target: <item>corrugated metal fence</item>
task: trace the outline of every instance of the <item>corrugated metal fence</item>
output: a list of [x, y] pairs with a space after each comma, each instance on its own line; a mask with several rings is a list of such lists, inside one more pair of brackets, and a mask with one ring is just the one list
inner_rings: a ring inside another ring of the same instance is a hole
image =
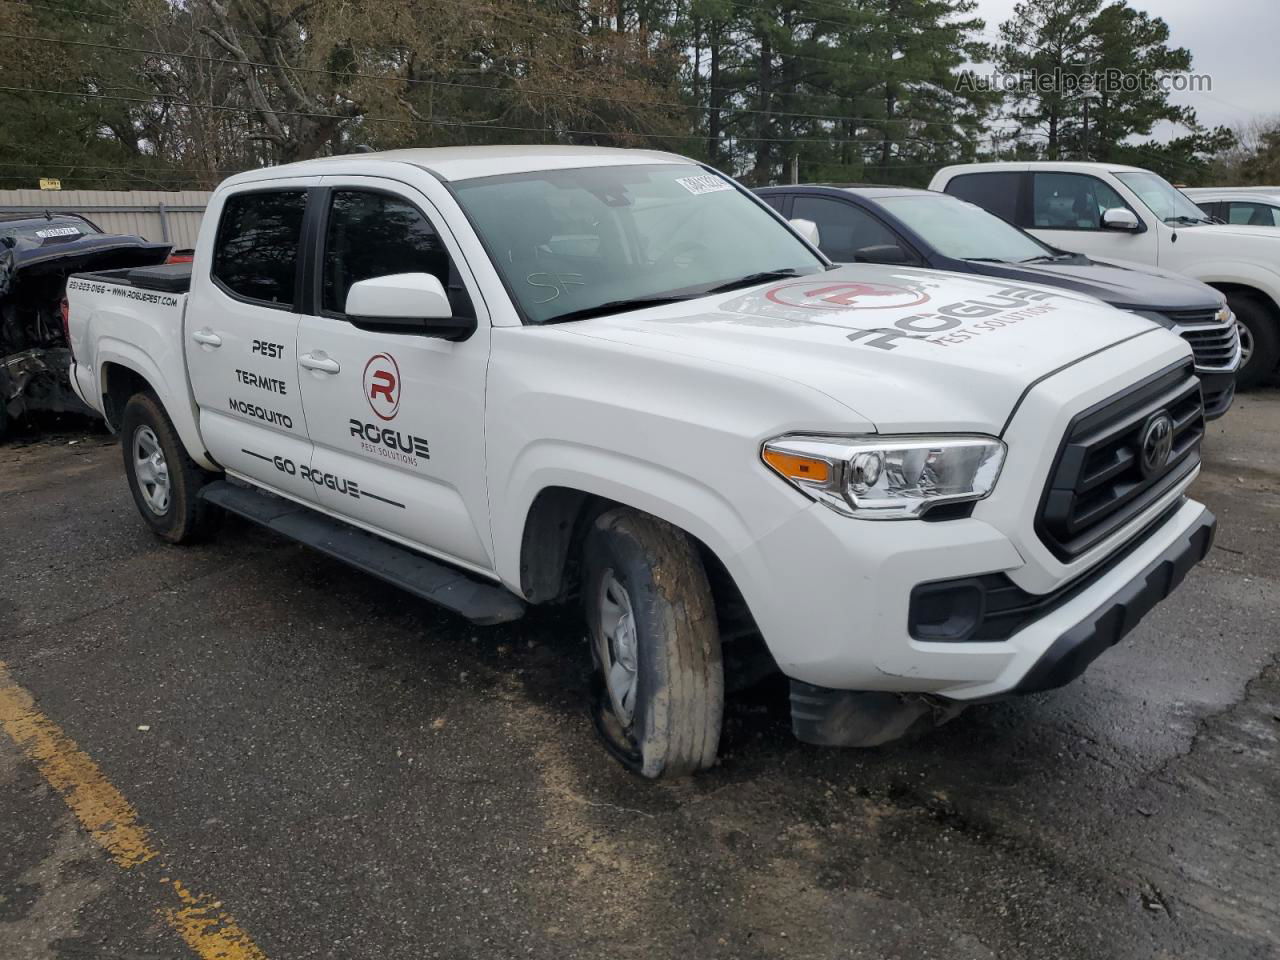
[[152, 242], [170, 242], [178, 249], [194, 247], [205, 208], [211, 193], [202, 191], [127, 191], [91, 190], [47, 191], [28, 189], [0, 191], [0, 213], [15, 212], [41, 214], [45, 212], [82, 214], [108, 233], [139, 235]]

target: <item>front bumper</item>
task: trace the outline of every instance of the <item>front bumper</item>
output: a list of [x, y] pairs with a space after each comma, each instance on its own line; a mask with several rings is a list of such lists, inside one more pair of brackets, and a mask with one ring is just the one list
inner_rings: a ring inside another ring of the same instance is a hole
[[[1097, 658], [1133, 630], [1144, 615], [1173, 591], [1192, 567], [1206, 556], [1213, 542], [1217, 521], [1207, 509], [1201, 509], [1195, 521], [1113, 593], [1095, 601], [1088, 613], [1054, 640], [1009, 693], [1026, 694], [1057, 688], [1077, 678]], [[955, 716], [967, 702], [962, 700], [833, 689], [791, 679], [792, 730], [801, 741], [828, 746], [874, 746], [901, 737], [913, 729], [935, 726]]]
[[1201, 383], [1204, 402], [1204, 415], [1206, 420], [1214, 420], [1224, 415], [1232, 405], [1236, 387], [1236, 376], [1235, 372], [1215, 373], [1201, 373], [1197, 370], [1197, 375]]
[[1197, 519], [1124, 585], [1102, 601], [1073, 627], [1061, 634], [1041, 656], [1014, 689], [1015, 693], [1024, 694], [1060, 687], [1077, 678], [1097, 657], [1124, 638], [1154, 606], [1169, 596], [1193, 566], [1205, 558], [1212, 546], [1216, 528], [1216, 519], [1208, 509], [1202, 509]]
[[[744, 594], [776, 662], [786, 676], [821, 689], [923, 693], [958, 701], [976, 701], [1054, 685], [1042, 678], [1065, 676], [1043, 664], [1061, 660], [1082, 666], [1125, 633], [1181, 580], [1187, 569], [1204, 556], [1214, 521], [1205, 507], [1178, 492], [1145, 518], [1126, 544], [1113, 550], [1108, 558], [1036, 595], [1014, 627], [995, 639], [931, 640], [912, 635], [912, 598], [920, 585], [1003, 572], [1018, 578], [1026, 563], [1013, 542], [993, 526], [975, 518], [939, 522], [869, 523], [851, 521], [817, 505], [761, 541], [752, 552], [771, 564], [766, 594], [746, 586]], [[1173, 573], [1163, 580], [1158, 572], [1173, 563]], [[1125, 601], [1119, 613], [1111, 613], [1119, 598]], [[775, 561], [803, 556], [805, 563]], [[1062, 652], [1069, 646], [1080, 651], [1070, 656]]]

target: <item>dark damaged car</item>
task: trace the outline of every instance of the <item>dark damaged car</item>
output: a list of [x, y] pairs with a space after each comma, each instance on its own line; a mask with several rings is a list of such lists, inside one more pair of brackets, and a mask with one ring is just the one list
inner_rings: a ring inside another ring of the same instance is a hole
[[0, 440], [6, 435], [10, 422], [35, 412], [78, 412], [97, 416], [72, 393], [68, 378], [70, 355], [65, 326], [64, 299], [67, 276], [75, 272], [144, 266], [162, 263], [169, 254], [170, 244], [149, 242], [140, 237], [108, 234], [80, 215], [25, 214], [0, 214]]

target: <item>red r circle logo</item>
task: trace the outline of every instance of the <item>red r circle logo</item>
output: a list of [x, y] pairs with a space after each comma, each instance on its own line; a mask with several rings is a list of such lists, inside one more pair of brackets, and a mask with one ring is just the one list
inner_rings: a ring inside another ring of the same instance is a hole
[[365, 396], [374, 414], [383, 421], [390, 421], [396, 416], [400, 402], [400, 374], [397, 363], [391, 355], [383, 353], [371, 357], [364, 370], [363, 381]]
[[824, 283], [818, 279], [802, 282], [790, 283], [775, 287], [766, 292], [767, 299], [785, 306], [819, 310], [843, 310], [907, 308], [929, 301], [929, 294], [908, 288], [889, 284], [857, 282]]

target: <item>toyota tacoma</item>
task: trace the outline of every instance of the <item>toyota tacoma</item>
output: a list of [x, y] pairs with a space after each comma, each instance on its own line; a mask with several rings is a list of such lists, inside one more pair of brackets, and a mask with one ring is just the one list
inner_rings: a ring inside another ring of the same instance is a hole
[[120, 435], [128, 484], [141, 516], [162, 539], [181, 544], [211, 534], [220, 512], [235, 513], [486, 625], [516, 620], [531, 603], [581, 603], [596, 677], [596, 722], [612, 752], [645, 777], [687, 775], [716, 761], [729, 663], [758, 646], [790, 683], [794, 733], [815, 744], [871, 745], [952, 716], [967, 704], [1062, 686], [1123, 636], [1209, 551], [1215, 519], [1186, 493], [1199, 471], [1204, 406], [1188, 343], [1154, 322], [1058, 288], [902, 266], [834, 266], [796, 229], [732, 179], [683, 157], [649, 151], [526, 146], [413, 150], [320, 159], [233, 176], [213, 193], [192, 264], [81, 274], [69, 282], [73, 383]]

